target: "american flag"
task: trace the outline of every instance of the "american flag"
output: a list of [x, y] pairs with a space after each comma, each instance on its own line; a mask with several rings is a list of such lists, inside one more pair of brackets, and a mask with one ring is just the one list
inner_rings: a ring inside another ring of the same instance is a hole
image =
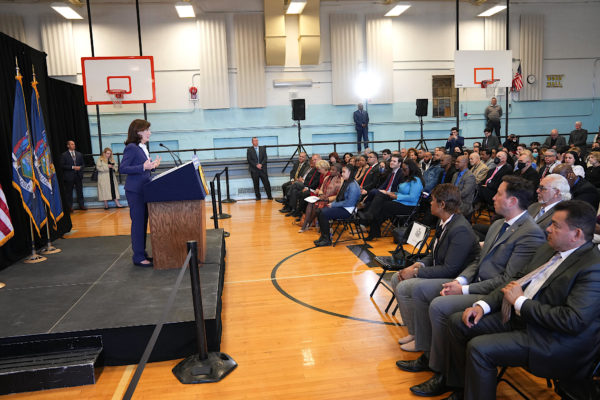
[[512, 91], [519, 92], [523, 87], [522, 72], [521, 65], [520, 63], [512, 81]]
[[8, 208], [5, 196], [0, 184], [0, 246], [7, 242], [14, 234], [14, 229], [12, 225]]

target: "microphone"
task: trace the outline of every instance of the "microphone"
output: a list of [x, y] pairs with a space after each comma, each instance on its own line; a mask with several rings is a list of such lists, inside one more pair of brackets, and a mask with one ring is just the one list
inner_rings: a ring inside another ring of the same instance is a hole
[[182, 163], [182, 162], [178, 155], [176, 159], [176, 155], [166, 146], [162, 143], [159, 143], [159, 146], [164, 148], [169, 152], [173, 159], [176, 167], [178, 165], [177, 161], [179, 161], [179, 165], [183, 164]]

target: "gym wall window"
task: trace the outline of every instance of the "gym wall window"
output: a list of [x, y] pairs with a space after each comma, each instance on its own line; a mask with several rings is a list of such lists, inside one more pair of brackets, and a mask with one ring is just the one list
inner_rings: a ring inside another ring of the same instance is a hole
[[456, 117], [456, 111], [457, 101], [456, 98], [456, 90], [454, 87], [454, 75], [434, 75], [432, 78], [433, 117]]

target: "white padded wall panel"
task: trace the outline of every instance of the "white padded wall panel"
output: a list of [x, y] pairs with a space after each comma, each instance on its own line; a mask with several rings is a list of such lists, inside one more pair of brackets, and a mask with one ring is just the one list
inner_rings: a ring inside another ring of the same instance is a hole
[[[544, 15], [521, 15], [520, 20], [520, 56], [523, 80], [523, 87], [519, 95], [519, 100], [541, 100], [544, 81], [542, 78], [543, 68], [544, 28]], [[529, 75], [533, 75], [537, 78], [535, 84], [527, 84], [527, 78]]]
[[48, 75], [55, 76], [76, 75], [77, 73], [72, 27], [72, 22], [60, 17], [56, 17], [52, 15], [41, 17], [40, 25], [43, 51], [47, 53], [47, 61]]
[[22, 42], [26, 42], [26, 38], [23, 17], [18, 15], [10, 14], [0, 14], [0, 31]]
[[235, 45], [235, 51], [237, 67], [237, 104], [239, 108], [266, 107], [265, 68], [265, 50], [263, 17], [259, 14], [235, 14], [234, 19]]
[[367, 72], [375, 77], [376, 86], [374, 95], [369, 99], [371, 103], [378, 104], [387, 104], [392, 103], [393, 89], [393, 62], [392, 31], [392, 19], [375, 15], [370, 15], [366, 17], [366, 36], [367, 58]]
[[226, 30], [226, 20], [224, 15], [205, 15], [198, 19], [200, 78], [199, 95], [200, 107], [206, 109], [221, 109], [230, 107], [229, 90], [227, 49]]
[[355, 83], [358, 73], [359, 57], [357, 47], [357, 38], [358, 18], [356, 14], [330, 14], [330, 34], [332, 74], [332, 104], [339, 105], [355, 104], [359, 99], [355, 92]]

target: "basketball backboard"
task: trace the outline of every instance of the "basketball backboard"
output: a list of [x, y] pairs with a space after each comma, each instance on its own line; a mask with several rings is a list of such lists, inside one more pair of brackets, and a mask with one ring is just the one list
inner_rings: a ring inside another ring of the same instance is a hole
[[129, 57], [81, 57], [85, 104], [91, 105], [114, 104], [109, 92], [122, 91], [121, 103], [125, 104], [146, 103], [156, 103], [153, 56], [131, 56]]
[[455, 51], [455, 88], [461, 88], [474, 87], [481, 88], [481, 82], [484, 80], [494, 80], [499, 79], [498, 87], [512, 87], [512, 51], [508, 50], [504, 51], [489, 51], [463, 50], [461, 51]]

